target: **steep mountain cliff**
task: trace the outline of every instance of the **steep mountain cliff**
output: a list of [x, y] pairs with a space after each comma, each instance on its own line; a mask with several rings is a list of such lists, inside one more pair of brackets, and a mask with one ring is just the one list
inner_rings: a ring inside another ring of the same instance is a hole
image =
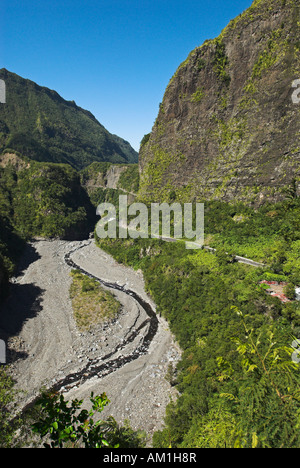
[[137, 162], [138, 155], [128, 142], [117, 136], [110, 134], [96, 119], [91, 113], [77, 106], [74, 101], [66, 101], [56, 92], [21, 77], [4, 69], [0, 69], [0, 79], [5, 80], [6, 90], [6, 104], [0, 104], [0, 152], [8, 148], [19, 152], [23, 155], [38, 161], [61, 163], [68, 163], [74, 168], [80, 170], [95, 161], [105, 161], [124, 164]]
[[181, 64], [167, 87], [157, 118], [150, 135], [144, 137], [140, 152], [140, 199], [145, 201], [218, 199], [226, 201], [238, 200], [257, 205], [269, 200], [276, 201], [284, 198], [286, 190], [293, 190], [295, 196], [300, 194], [300, 126], [300, 104], [291, 98], [295, 92], [294, 81], [300, 78], [300, 0], [255, 0], [251, 7], [238, 17], [230, 22], [217, 39], [207, 41], [190, 53], [185, 62]]
[[101, 163], [95, 162], [80, 172], [81, 184], [88, 194], [92, 203], [97, 207], [97, 205], [105, 201], [117, 204], [119, 195], [127, 195], [129, 204], [135, 200], [139, 185], [139, 170], [137, 164], [123, 165], [117, 165], [109, 163]]

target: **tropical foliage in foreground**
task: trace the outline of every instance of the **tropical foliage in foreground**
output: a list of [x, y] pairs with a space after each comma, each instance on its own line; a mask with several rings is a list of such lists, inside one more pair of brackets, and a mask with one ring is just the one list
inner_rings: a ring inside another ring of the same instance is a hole
[[106, 421], [99, 419], [99, 415], [110, 402], [105, 393], [95, 396], [91, 392], [90, 399], [91, 410], [82, 408], [84, 401], [76, 399], [69, 402], [65, 400], [63, 395], [48, 393], [44, 393], [41, 398], [37, 403], [40, 407], [41, 411], [39, 420], [32, 425], [33, 432], [38, 434], [42, 440], [48, 439], [48, 442], [44, 442], [44, 448], [118, 448], [143, 447], [145, 443], [145, 435], [141, 432], [136, 432], [131, 429], [127, 421], [124, 426], [119, 426], [113, 417], [109, 417]]
[[89, 401], [75, 399], [68, 402], [62, 394], [46, 391], [42, 392], [35, 405], [29, 408], [18, 416], [13, 416], [18, 396], [13, 383], [6, 370], [0, 368], [0, 448], [22, 448], [26, 447], [65, 448], [144, 448], [147, 438], [146, 433], [140, 430], [134, 431], [126, 419], [121, 426], [111, 415], [104, 419], [100, 417], [103, 410], [108, 406], [110, 402], [106, 394], [95, 395], [91, 393]]

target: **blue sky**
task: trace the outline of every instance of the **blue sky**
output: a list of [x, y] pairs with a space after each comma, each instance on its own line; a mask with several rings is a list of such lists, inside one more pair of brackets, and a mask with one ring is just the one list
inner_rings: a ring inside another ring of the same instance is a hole
[[137, 151], [143, 135], [151, 131], [167, 84], [179, 65], [195, 47], [200, 46], [205, 40], [216, 37], [231, 20], [251, 5], [252, 0], [95, 0], [0, 0], [0, 66], [25, 78], [31, 79], [40, 85], [56, 90], [64, 99], [73, 100], [80, 106], [92, 112], [99, 121], [110, 131], [129, 141]]

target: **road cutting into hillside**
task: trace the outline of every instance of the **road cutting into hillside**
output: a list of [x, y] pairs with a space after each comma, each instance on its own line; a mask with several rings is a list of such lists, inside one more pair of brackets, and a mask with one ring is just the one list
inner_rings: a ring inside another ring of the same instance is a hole
[[[142, 274], [117, 263], [114, 259], [96, 246], [93, 240], [77, 242], [39, 240], [30, 244], [20, 266], [20, 273], [12, 281], [10, 296], [0, 310], [0, 328], [8, 342], [8, 357], [12, 362], [10, 371], [20, 389], [27, 392], [20, 397], [20, 406], [25, 406], [34, 400], [42, 387], [53, 388], [65, 394], [66, 399], [80, 398], [87, 402], [92, 391], [96, 394], [106, 393], [111, 402], [103, 414], [112, 416], [121, 423], [128, 419], [134, 429], [144, 429], [150, 436], [162, 427], [166, 407], [171, 398], [176, 399], [176, 393], [165, 378], [169, 365], [175, 365], [180, 357], [180, 351], [173, 338], [166, 321], [155, 314], [155, 306], [146, 293]], [[120, 314], [111, 323], [100, 324], [88, 332], [80, 332], [76, 327], [69, 292], [71, 281], [70, 273], [72, 268], [80, 268], [82, 272], [99, 280], [103, 287], [111, 291], [121, 303]]]

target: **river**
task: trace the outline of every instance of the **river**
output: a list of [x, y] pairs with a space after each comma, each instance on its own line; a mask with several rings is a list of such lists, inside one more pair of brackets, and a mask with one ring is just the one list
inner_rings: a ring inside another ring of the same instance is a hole
[[[166, 321], [156, 314], [155, 306], [146, 293], [142, 274], [115, 262], [113, 258], [98, 248], [92, 240], [77, 242], [39, 240], [30, 244], [22, 260], [19, 273], [12, 281], [11, 295], [0, 310], [0, 328], [5, 331], [8, 342], [12, 374], [20, 390], [27, 390], [20, 398], [20, 405], [25, 406], [35, 399], [42, 385], [63, 392], [67, 399], [79, 398], [88, 401], [91, 392], [98, 394], [105, 392], [112, 403], [105, 409], [104, 415], [112, 415], [120, 424], [128, 419], [134, 429], [144, 429], [150, 435], [162, 427], [166, 407], [171, 398], [176, 399], [176, 392], [165, 379], [169, 364], [175, 365], [180, 357], [180, 351], [173, 338]], [[85, 274], [96, 279], [102, 286], [115, 294], [122, 306], [119, 316], [112, 322], [99, 325], [89, 332], [82, 333], [76, 328], [69, 293], [71, 281], [70, 272], [72, 268], [78, 268]]]

